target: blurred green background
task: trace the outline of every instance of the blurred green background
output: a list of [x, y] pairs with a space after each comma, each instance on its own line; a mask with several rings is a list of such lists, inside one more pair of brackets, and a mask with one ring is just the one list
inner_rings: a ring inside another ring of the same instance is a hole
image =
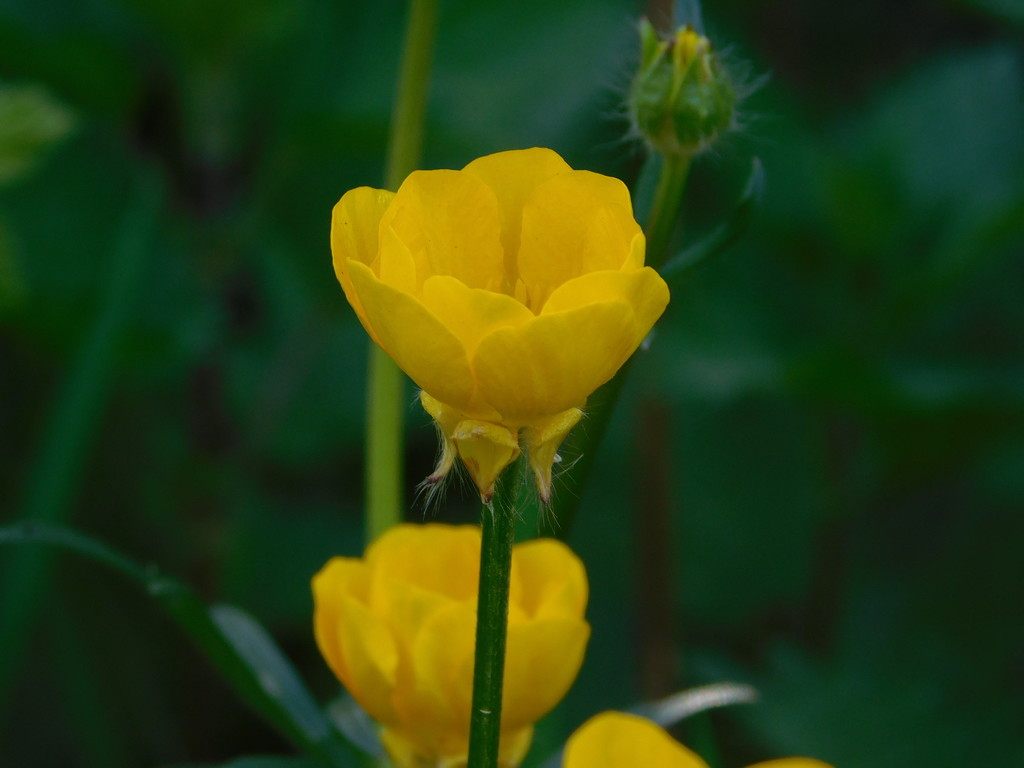
[[[762, 703], [714, 713], [677, 731], [721, 768], [788, 754], [811, 754], [845, 768], [1024, 766], [1024, 2], [1001, 0], [836, 3], [721, 0], [704, 8], [706, 30], [753, 91], [734, 130], [694, 167], [680, 246], [709, 230], [729, 211], [755, 155], [766, 169], [765, 199], [740, 244], [689, 274], [631, 376], [570, 542], [591, 568], [593, 641], [576, 689], [540, 729], [535, 756], [543, 756], [590, 713], [724, 678], [757, 685]], [[330, 206], [351, 186], [380, 184], [405, 3], [310, 0], [0, 0], [0, 514], [4, 523], [28, 514], [69, 523], [190, 582], [207, 600], [238, 603], [267, 625], [323, 700], [337, 691], [311, 640], [309, 578], [330, 555], [361, 552], [363, 381], [367, 342], [333, 277], [327, 240]], [[0, 626], [0, 766], [124, 767], [224, 761], [240, 754], [287, 751], [289, 746], [244, 707], [175, 627], [134, 587], [79, 557], [0, 548], [0, 600], [26, 599], [18, 626]], [[536, 145], [552, 146], [573, 165], [636, 180], [644, 153], [628, 136], [622, 103], [638, 50], [632, 23], [645, 7], [625, 0], [442, 0], [423, 166], [459, 167], [482, 153]], [[409, 489], [432, 469], [436, 437], [409, 390]], [[471, 519], [473, 499], [453, 494], [440, 519]]]

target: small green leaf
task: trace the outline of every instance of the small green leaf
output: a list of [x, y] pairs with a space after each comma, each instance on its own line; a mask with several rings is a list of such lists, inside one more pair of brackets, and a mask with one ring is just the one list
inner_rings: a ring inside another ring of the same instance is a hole
[[[626, 711], [648, 719], [665, 728], [669, 728], [685, 719], [712, 709], [738, 704], [755, 702], [758, 698], [757, 691], [749, 685], [730, 683], [717, 683], [684, 690], [655, 702], [646, 702], [629, 707]], [[561, 768], [564, 749], [542, 762], [541, 768]]]

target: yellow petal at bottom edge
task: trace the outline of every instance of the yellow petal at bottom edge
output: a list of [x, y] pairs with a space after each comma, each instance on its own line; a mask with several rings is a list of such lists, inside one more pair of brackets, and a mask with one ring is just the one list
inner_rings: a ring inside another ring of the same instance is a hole
[[834, 768], [830, 765], [816, 759], [796, 757], [794, 758], [785, 758], [767, 761], [748, 767], [751, 768]]
[[[468, 736], [465, 746], [457, 753], [438, 755], [425, 753], [399, 729], [392, 728], [381, 731], [381, 740], [395, 768], [465, 768], [467, 762], [468, 746]], [[524, 759], [532, 741], [533, 727], [507, 733], [502, 733], [498, 761], [499, 768], [516, 768]]]
[[650, 721], [637, 716], [615, 712], [604, 712], [590, 719], [573, 734], [567, 743], [563, 768], [679, 768], [708, 768], [706, 763], [697, 755], [677, 742], [662, 728]]

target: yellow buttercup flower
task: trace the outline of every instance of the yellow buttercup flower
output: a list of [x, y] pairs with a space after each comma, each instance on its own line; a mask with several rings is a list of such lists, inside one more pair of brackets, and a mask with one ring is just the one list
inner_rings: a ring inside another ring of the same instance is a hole
[[[707, 763], [694, 753], [676, 741], [662, 728], [649, 720], [633, 715], [616, 712], [604, 712], [588, 720], [572, 735], [567, 744], [562, 768], [634, 768], [639, 765], [648, 768], [708, 768]], [[786, 758], [760, 763], [749, 768], [833, 768], [823, 762], [807, 758]]]
[[[323, 656], [340, 681], [371, 717], [382, 725], [382, 740], [398, 768], [456, 768], [466, 763], [472, 694], [477, 585], [481, 537], [479, 527], [432, 524], [395, 526], [370, 546], [362, 558], [333, 558], [313, 579], [315, 638]], [[563, 698], [579, 670], [590, 628], [583, 617], [588, 590], [583, 564], [564, 544], [548, 538], [515, 545], [512, 557], [509, 620], [503, 700], [500, 762], [505, 767], [519, 764], [532, 738], [533, 724]]]
[[654, 270], [644, 266], [644, 236], [634, 219], [628, 189], [617, 179], [571, 168], [552, 150], [536, 148], [488, 155], [472, 162], [462, 170], [414, 171], [396, 193], [364, 187], [348, 191], [333, 209], [331, 237], [334, 267], [344, 292], [367, 332], [423, 390], [422, 403], [443, 432], [443, 455], [431, 480], [440, 479], [460, 457], [486, 501], [491, 496], [495, 478], [525, 447], [543, 499], [550, 497], [552, 464], [561, 441], [579, 419], [588, 395], [611, 378], [643, 340], [668, 303], [668, 287]]

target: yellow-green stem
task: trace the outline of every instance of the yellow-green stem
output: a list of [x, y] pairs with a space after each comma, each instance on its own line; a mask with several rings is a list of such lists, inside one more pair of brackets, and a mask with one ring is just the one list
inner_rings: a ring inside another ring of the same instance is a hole
[[662, 159], [662, 165], [650, 211], [644, 229], [647, 242], [646, 255], [646, 263], [656, 268], [660, 267], [667, 259], [672, 237], [679, 221], [681, 205], [691, 160], [690, 156], [674, 156], [664, 155]]
[[[402, 439], [404, 430], [404, 376], [391, 359], [375, 345], [371, 345], [367, 387], [367, 428], [366, 449], [367, 471], [367, 536], [371, 541], [402, 520], [404, 508]], [[411, 0], [400, 75], [392, 117], [385, 174], [385, 187], [395, 191], [403, 180], [420, 163], [431, 60], [437, 18], [437, 0]]]
[[403, 519], [403, 458], [402, 441], [404, 429], [404, 374], [384, 351], [371, 342], [368, 375], [366, 454], [367, 468], [367, 541], [372, 541]]
[[482, 509], [482, 535], [479, 580], [473, 693], [467, 768], [496, 768], [499, 751], [502, 697], [507, 630], [512, 545], [514, 540], [515, 520], [513, 505], [517, 489], [513, 478], [519, 476], [514, 467], [505, 470], [505, 479], [499, 481], [494, 499]]

